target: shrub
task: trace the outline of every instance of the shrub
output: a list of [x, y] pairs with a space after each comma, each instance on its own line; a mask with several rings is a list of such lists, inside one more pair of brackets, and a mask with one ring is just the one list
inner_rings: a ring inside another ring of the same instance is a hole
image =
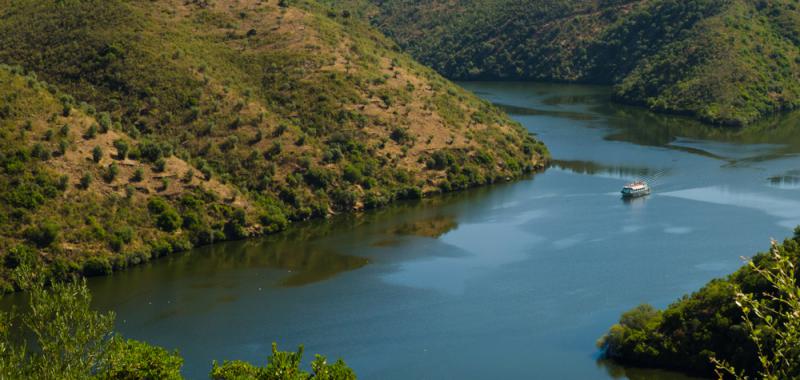
[[112, 182], [115, 180], [119, 173], [119, 168], [116, 163], [117, 162], [113, 162], [107, 169], [104, 178], [106, 182]]
[[92, 124], [83, 135], [84, 139], [93, 139], [97, 136], [98, 129], [97, 125], [93, 124]]
[[261, 224], [262, 224], [265, 233], [272, 233], [277, 232], [283, 230], [287, 227], [289, 222], [285, 215], [282, 211], [275, 207], [270, 209], [267, 213], [262, 214], [259, 218]]
[[36, 252], [30, 247], [23, 245], [19, 245], [10, 249], [5, 256], [3, 264], [6, 268], [14, 269], [22, 265], [28, 265], [30, 266], [35, 265], [37, 259]]
[[171, 209], [167, 209], [162, 212], [157, 218], [156, 224], [158, 228], [166, 232], [172, 232], [176, 230], [181, 226], [182, 222], [181, 217], [177, 213], [177, 212]]
[[169, 204], [162, 198], [158, 197], [152, 197], [148, 202], [148, 209], [151, 213], [156, 214], [160, 214], [170, 208]]
[[36, 226], [29, 227], [24, 233], [26, 239], [40, 248], [45, 248], [50, 246], [58, 239], [60, 228], [58, 225], [50, 221], [46, 221]]
[[362, 181], [363, 175], [360, 169], [349, 164], [343, 169], [343, 175], [344, 179], [352, 183], [358, 183]]
[[404, 144], [412, 139], [408, 132], [408, 130], [400, 127], [395, 127], [390, 134], [390, 138], [399, 144]]
[[86, 173], [80, 180], [79, 187], [82, 189], [88, 189], [92, 182], [93, 178], [91, 174], [90, 173]]
[[144, 379], [177, 380], [182, 379], [180, 371], [184, 361], [177, 352], [170, 352], [163, 348], [132, 340], [115, 339], [105, 369], [98, 380], [127, 380]]
[[157, 172], [162, 172], [165, 170], [166, 162], [163, 158], [159, 158], [154, 164], [154, 170]]
[[144, 172], [142, 168], [136, 168], [130, 179], [131, 182], [139, 182], [143, 180], [143, 178]]
[[107, 258], [103, 257], [93, 257], [85, 261], [83, 267], [82, 271], [84, 275], [88, 277], [95, 276], [106, 275], [112, 273], [112, 267], [110, 263]]
[[116, 158], [120, 160], [125, 160], [129, 151], [129, 146], [127, 142], [125, 140], [121, 139], [116, 139], [113, 143], [114, 146], [117, 150], [117, 154]]
[[106, 133], [109, 129], [110, 128], [112, 123], [111, 118], [108, 112], [101, 112], [99, 115], [98, 120], [101, 134], [102, 133]]
[[64, 191], [67, 189], [69, 182], [69, 177], [66, 175], [61, 175], [59, 178], [56, 186], [60, 191]]
[[102, 148], [98, 146], [95, 146], [92, 151], [92, 158], [95, 163], [99, 163], [102, 158], [103, 154]]
[[304, 379], [335, 380], [355, 380], [357, 375], [340, 359], [332, 364], [328, 364], [325, 356], [317, 355], [311, 365], [312, 371], [311, 375], [300, 368], [304, 351], [303, 346], [299, 347], [297, 352], [286, 352], [278, 351], [277, 344], [273, 342], [271, 355], [267, 360], [267, 367], [257, 367], [247, 363], [239, 361], [225, 362], [220, 367], [215, 361], [212, 365], [211, 378], [212, 380], [267, 379], [295, 380]]

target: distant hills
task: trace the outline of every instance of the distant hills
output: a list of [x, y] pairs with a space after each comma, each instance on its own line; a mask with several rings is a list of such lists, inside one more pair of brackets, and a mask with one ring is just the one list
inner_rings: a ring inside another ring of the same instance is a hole
[[617, 100], [646, 106], [655, 111], [688, 114], [711, 123], [743, 125], [772, 113], [798, 108], [800, 104], [800, 4], [792, 0], [566, 0], [550, 1], [528, 0], [330, 0], [334, 7], [356, 9], [419, 60], [451, 79], [508, 80], [538, 80], [614, 84]]
[[419, 198], [427, 194], [456, 190], [521, 176], [545, 164], [546, 148], [501, 112], [411, 59], [378, 31], [347, 12], [333, 12], [313, 1], [99, 0], [0, 0], [0, 241], [0, 288], [14, 288], [6, 273], [30, 259], [46, 263], [55, 278], [75, 273], [103, 274], [196, 245], [278, 231], [293, 221], [382, 206], [397, 199]]

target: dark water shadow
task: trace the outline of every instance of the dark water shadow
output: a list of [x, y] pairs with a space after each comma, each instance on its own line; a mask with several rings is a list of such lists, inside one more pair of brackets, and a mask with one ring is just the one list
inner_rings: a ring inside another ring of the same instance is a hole
[[[627, 142], [645, 146], [654, 146], [683, 151], [712, 158], [728, 161], [732, 164], [767, 161], [789, 155], [800, 154], [800, 113], [796, 112], [772, 116], [751, 125], [739, 128], [712, 126], [687, 117], [654, 113], [642, 108], [612, 103], [607, 103], [591, 108], [595, 112], [607, 116], [611, 132], [605, 136], [605, 140]], [[729, 151], [745, 152], [742, 155], [733, 155], [728, 152], [716, 150], [723, 144], [737, 147]], [[690, 146], [681, 143], [687, 140], [692, 140], [697, 143]], [[741, 149], [744, 145], [753, 149]]]
[[619, 165], [607, 165], [591, 161], [571, 160], [554, 160], [551, 165], [556, 168], [579, 174], [594, 175], [605, 175], [620, 178], [644, 178], [652, 176], [656, 174], [663, 174], [664, 170], [656, 170], [651, 168]]
[[694, 377], [683, 373], [666, 371], [657, 369], [640, 368], [634, 367], [626, 367], [608, 359], [598, 359], [596, 363], [598, 367], [604, 369], [610, 378], [617, 379], [644, 380], [700, 380], [705, 379], [700, 377]]
[[587, 121], [598, 120], [597, 116], [583, 112], [572, 111], [550, 110], [539, 109], [512, 105], [499, 103], [494, 104], [504, 111], [512, 115], [523, 116], [547, 116], [559, 118], [563, 118], [576, 121]]

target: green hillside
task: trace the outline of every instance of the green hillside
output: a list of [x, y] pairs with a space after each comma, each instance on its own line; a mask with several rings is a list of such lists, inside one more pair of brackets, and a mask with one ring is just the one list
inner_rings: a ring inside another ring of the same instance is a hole
[[[622, 315], [619, 324], [613, 326], [607, 335], [598, 342], [607, 357], [628, 365], [676, 369], [708, 376], [713, 375], [715, 368], [710, 359], [714, 358], [725, 361], [753, 377], [762, 370], [756, 346], [750, 335], [743, 319], [742, 308], [737, 305], [737, 292], [754, 295], [756, 299], [766, 300], [769, 296], [780, 296], [766, 279], [750, 266], [745, 266], [726, 278], [713, 280], [697, 292], [683, 297], [662, 311], [647, 305], [642, 305]], [[779, 255], [790, 260], [795, 266], [800, 256], [800, 227], [793, 237], [774, 247]], [[772, 347], [777, 336], [770, 327], [763, 323], [754, 323], [765, 353], [772, 353]], [[755, 267], [774, 271], [775, 264], [774, 255], [763, 253], [752, 258]], [[786, 363], [797, 363], [798, 347], [794, 347], [793, 357], [787, 358]], [[785, 310], [778, 300], [769, 306], [774, 310]], [[792, 378], [800, 377], [800, 372], [796, 372]], [[783, 295], [790, 298], [798, 295]]]
[[616, 85], [615, 94], [620, 101], [643, 105], [657, 111], [688, 114], [712, 123], [739, 125], [749, 123], [768, 114], [800, 107], [800, 4], [795, 0], [565, 0], [555, 1], [417, 0], [391, 1], [333, 0], [335, 7], [358, 9], [420, 61], [452, 79], [573, 81]]
[[36, 258], [49, 265], [55, 277], [81, 271], [86, 274], [105, 273], [196, 245], [278, 231], [293, 221], [386, 205], [390, 202], [515, 178], [544, 165], [546, 153], [543, 145], [489, 104], [474, 97], [403, 54], [379, 32], [349, 14], [333, 13], [313, 2], [133, 0], [0, 0], [0, 63], [7, 65], [0, 69], [0, 249], [4, 264], [0, 279], [36, 246]]

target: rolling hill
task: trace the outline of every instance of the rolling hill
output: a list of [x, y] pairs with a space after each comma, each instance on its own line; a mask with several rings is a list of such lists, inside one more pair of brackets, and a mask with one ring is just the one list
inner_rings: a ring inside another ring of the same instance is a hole
[[415, 0], [397, 1], [331, 0], [333, 8], [356, 9], [419, 60], [451, 79], [477, 80], [531, 80], [613, 84], [618, 101], [642, 105], [656, 111], [687, 114], [711, 123], [743, 126], [771, 113], [799, 108], [800, 102], [800, 4], [793, 0], [571, 0], [549, 1], [525, 0]]
[[6, 273], [28, 259], [46, 263], [55, 278], [77, 273], [102, 274], [197, 245], [279, 231], [293, 221], [382, 206], [390, 202], [516, 178], [545, 165], [547, 148], [501, 112], [414, 61], [378, 31], [347, 12], [335, 13], [313, 1], [97, 0], [0, 0], [0, 181], [0, 244], [4, 290], [15, 286]]

